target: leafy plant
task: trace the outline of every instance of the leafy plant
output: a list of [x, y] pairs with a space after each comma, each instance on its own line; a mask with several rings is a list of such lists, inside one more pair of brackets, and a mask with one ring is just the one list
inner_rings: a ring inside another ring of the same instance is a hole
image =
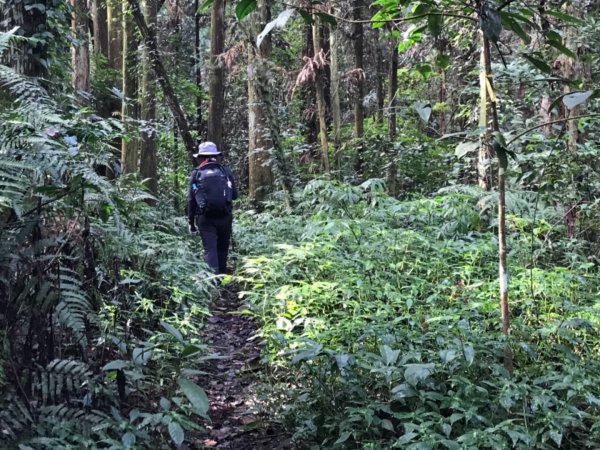
[[[304, 224], [299, 240], [286, 241], [289, 217], [270, 217], [266, 231], [274, 245], [247, 248], [255, 254], [246, 256], [239, 273], [249, 289], [242, 293], [263, 325], [259, 333], [266, 342], [264, 361], [275, 367], [268, 381], [277, 398], [286, 398], [285, 404], [277, 409], [298, 440], [313, 442], [317, 448], [572, 448], [597, 445], [599, 434], [593, 424], [598, 415], [599, 392], [594, 381], [598, 368], [598, 320], [593, 317], [596, 271], [584, 266], [560, 267], [560, 251], [553, 252], [532, 274], [526, 265], [515, 267], [513, 302], [516, 308], [511, 338], [504, 338], [497, 322], [495, 248], [485, 209], [479, 208], [487, 193], [468, 188], [446, 189], [433, 197], [401, 202], [386, 196], [380, 180], [370, 180], [359, 187], [319, 180], [307, 185], [293, 221]], [[527, 263], [532, 238], [536, 245], [543, 243], [543, 234], [531, 234], [528, 227], [515, 229], [510, 236], [516, 259]], [[527, 193], [513, 193], [513, 221], [527, 223], [533, 214]], [[515, 371], [511, 376], [501, 364], [507, 343], [514, 353]], [[557, 213], [547, 205], [541, 205], [534, 215], [551, 220]]]

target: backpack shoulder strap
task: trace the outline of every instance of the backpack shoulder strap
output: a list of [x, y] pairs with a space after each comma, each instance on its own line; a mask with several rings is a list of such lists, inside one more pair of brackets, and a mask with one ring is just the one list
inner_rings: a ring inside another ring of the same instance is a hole
[[200, 173], [200, 169], [197, 167], [191, 170], [190, 177], [191, 183], [195, 184], [195, 182], [199, 179]]
[[217, 166], [220, 168], [222, 168], [222, 166], [219, 162], [215, 161], [209, 161], [207, 162], [198, 168], [201, 169], [206, 168], [210, 166]]

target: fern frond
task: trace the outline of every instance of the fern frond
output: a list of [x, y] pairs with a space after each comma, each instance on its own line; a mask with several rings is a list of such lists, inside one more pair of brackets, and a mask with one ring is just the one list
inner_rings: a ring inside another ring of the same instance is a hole
[[0, 404], [0, 443], [2, 439], [13, 439], [22, 432], [30, 428], [34, 421], [32, 416], [22, 400], [18, 397], [14, 391], [7, 391], [2, 397]]
[[54, 316], [58, 323], [69, 329], [85, 344], [86, 340], [85, 334], [86, 324], [93, 311], [90, 301], [81, 284], [78, 274], [68, 269], [62, 268], [57, 279], [59, 291], [59, 299], [54, 312]]
[[22, 109], [37, 121], [40, 120], [47, 121], [46, 114], [51, 114], [54, 109], [53, 103], [49, 98], [45, 89], [34, 79], [29, 78], [19, 74], [11, 68], [0, 65], [0, 86], [5, 87]]
[[90, 380], [93, 375], [88, 365], [80, 361], [68, 359], [57, 359], [49, 363], [45, 369], [41, 369], [35, 370], [30, 373], [31, 383], [31, 394], [32, 398], [40, 399], [42, 404], [46, 405], [55, 404], [61, 404], [66, 401], [71, 401], [75, 399], [80, 399], [88, 393]]
[[24, 174], [28, 171], [32, 171], [33, 167], [27, 164], [13, 161], [7, 158], [0, 158], [0, 211], [4, 208], [13, 207], [17, 213], [20, 208], [14, 206], [23, 205], [23, 198], [31, 187], [30, 179]]

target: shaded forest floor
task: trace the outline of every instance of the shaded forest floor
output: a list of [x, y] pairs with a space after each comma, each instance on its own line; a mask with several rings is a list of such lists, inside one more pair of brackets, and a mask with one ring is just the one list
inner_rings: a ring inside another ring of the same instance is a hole
[[238, 313], [244, 307], [237, 294], [238, 288], [231, 284], [221, 288], [219, 297], [212, 307], [212, 314], [203, 333], [205, 339], [215, 357], [207, 362], [203, 369], [207, 374], [198, 379], [198, 384], [203, 387], [209, 399], [210, 405], [209, 415], [212, 421], [207, 424], [205, 432], [200, 434], [196, 440], [193, 448], [204, 449], [214, 448], [228, 450], [258, 450], [291, 448], [291, 445], [275, 424], [270, 423], [268, 415], [264, 411], [264, 404], [257, 395], [258, 374], [261, 369], [260, 360], [260, 345], [257, 339], [252, 339], [259, 325], [249, 316]]

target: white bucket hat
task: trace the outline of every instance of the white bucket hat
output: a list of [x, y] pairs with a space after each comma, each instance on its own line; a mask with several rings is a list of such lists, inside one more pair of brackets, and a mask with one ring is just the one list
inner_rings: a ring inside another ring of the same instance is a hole
[[193, 157], [204, 156], [215, 156], [220, 154], [215, 143], [208, 141], [204, 142], [202, 142], [198, 147], [197, 152], [193, 154]]

